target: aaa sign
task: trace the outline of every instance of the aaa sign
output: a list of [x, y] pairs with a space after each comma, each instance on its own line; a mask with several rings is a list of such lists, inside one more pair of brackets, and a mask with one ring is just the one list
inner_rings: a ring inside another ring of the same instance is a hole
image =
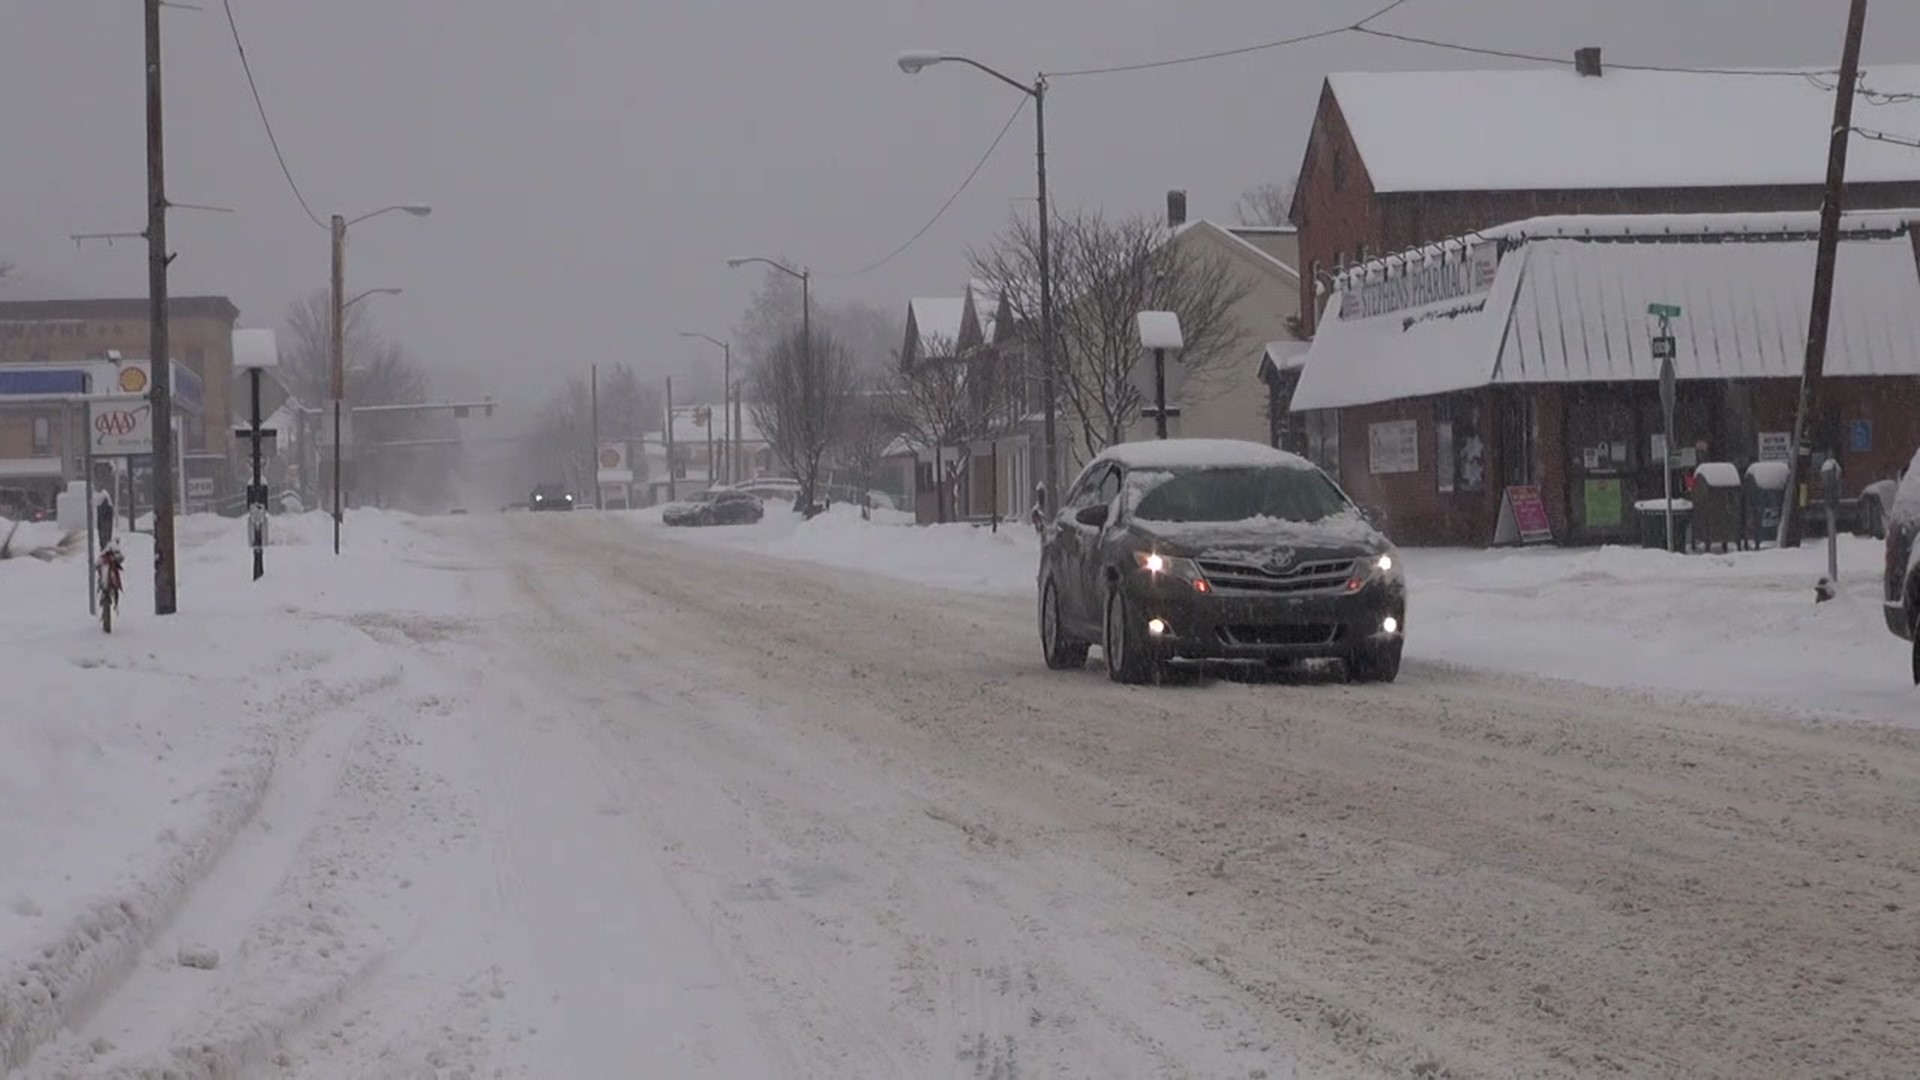
[[96, 456], [111, 457], [152, 454], [153, 438], [151, 405], [143, 402], [129, 404], [91, 404], [89, 411], [91, 452]]

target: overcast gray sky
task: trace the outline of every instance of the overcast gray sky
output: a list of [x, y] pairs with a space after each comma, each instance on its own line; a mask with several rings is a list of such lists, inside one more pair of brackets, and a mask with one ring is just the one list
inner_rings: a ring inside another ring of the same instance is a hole
[[[380, 321], [457, 389], [525, 400], [595, 360], [676, 369], [698, 352], [679, 329], [725, 334], [759, 277], [723, 266], [728, 254], [785, 253], [818, 271], [817, 294], [901, 306], [910, 295], [955, 294], [966, 280], [965, 247], [986, 240], [1032, 190], [1032, 125], [1024, 116], [968, 192], [916, 246], [879, 272], [844, 280], [826, 276], [871, 262], [911, 235], [963, 177], [1019, 100], [1015, 91], [957, 66], [906, 77], [892, 63], [902, 47], [966, 53], [1018, 76], [1231, 47], [1352, 21], [1381, 3], [1343, 0], [654, 0], [232, 0], [267, 107], [295, 177], [318, 213], [356, 214], [400, 201], [431, 202], [430, 219], [390, 215], [357, 228], [349, 248], [349, 289], [401, 285], [405, 296], [377, 299]], [[0, 31], [0, 258], [17, 263], [36, 292], [145, 295], [141, 245], [75, 248], [68, 233], [142, 228], [144, 171], [141, 13], [135, 0], [4, 0]], [[1242, 189], [1295, 172], [1321, 76], [1329, 70], [1491, 66], [1491, 61], [1348, 36], [1201, 65], [1056, 82], [1047, 118], [1056, 202], [1156, 211], [1168, 186], [1187, 187], [1193, 215], [1226, 217]], [[248, 325], [277, 325], [290, 299], [325, 283], [327, 240], [296, 204], [264, 139], [219, 0], [198, 0], [206, 10], [165, 13], [169, 189], [175, 201], [234, 207], [232, 216], [177, 211], [171, 220], [175, 292], [231, 295]], [[1721, 65], [1835, 65], [1846, 7], [1835, 0], [1409, 0], [1382, 27], [1557, 56], [1596, 43], [1613, 59]], [[1869, 17], [1868, 61], [1920, 55], [1920, 5], [1880, 1]], [[1648, 117], [1648, 153], [1672, 134]]]

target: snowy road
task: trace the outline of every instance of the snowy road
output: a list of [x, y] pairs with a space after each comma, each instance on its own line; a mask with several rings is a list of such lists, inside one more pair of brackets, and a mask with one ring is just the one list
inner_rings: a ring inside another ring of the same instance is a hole
[[1290, 1077], [1898, 1077], [1920, 1056], [1920, 939], [1911, 905], [1920, 885], [1920, 738], [1910, 731], [1804, 721], [1412, 664], [1395, 687], [1358, 688], [1319, 678], [1133, 689], [1040, 668], [1026, 601], [927, 589], [680, 542], [593, 514], [488, 516], [424, 523], [441, 551], [414, 570], [470, 578], [470, 619], [369, 619], [407, 675], [312, 730], [266, 803], [297, 836], [243, 838], [175, 920], [227, 954], [212, 973], [146, 961], [86, 1025], [34, 1060], [34, 1076], [193, 1061], [197, 1047], [259, 1045], [253, 1076]]

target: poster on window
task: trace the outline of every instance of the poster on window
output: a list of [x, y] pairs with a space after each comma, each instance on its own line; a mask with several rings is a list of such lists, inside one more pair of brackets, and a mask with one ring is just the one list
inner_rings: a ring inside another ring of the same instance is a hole
[[1418, 472], [1419, 467], [1418, 438], [1418, 422], [1411, 420], [1369, 424], [1369, 471], [1375, 475]]

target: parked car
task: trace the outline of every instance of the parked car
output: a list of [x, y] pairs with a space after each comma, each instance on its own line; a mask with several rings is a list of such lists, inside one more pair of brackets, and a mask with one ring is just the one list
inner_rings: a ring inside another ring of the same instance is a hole
[[744, 491], [720, 488], [702, 491], [685, 500], [668, 505], [662, 512], [662, 523], [671, 526], [706, 526], [756, 523], [764, 516], [764, 506], [761, 499]]
[[575, 496], [562, 485], [556, 484], [542, 484], [536, 486], [531, 495], [528, 508], [535, 511], [572, 511], [575, 506]]
[[1920, 452], [1916, 454], [1904, 474], [1886, 512], [1884, 612], [1889, 631], [1912, 643], [1912, 675], [1915, 685], [1920, 685], [1920, 544], [1915, 541], [1920, 535]]
[[1400, 670], [1406, 619], [1406, 585], [1395, 549], [1328, 475], [1302, 457], [1246, 441], [1178, 439], [1118, 445], [1096, 457], [1070, 486], [1059, 513], [1045, 523], [1038, 579], [1040, 636], [1046, 664], [1055, 670], [1084, 667], [1091, 643], [1100, 643], [1110, 678], [1127, 684], [1149, 681], [1173, 660], [1247, 660], [1281, 664], [1307, 658], [1340, 658], [1354, 681], [1391, 682]]
[[16, 488], [0, 488], [0, 517], [15, 521], [43, 521], [49, 516], [47, 502], [38, 493]]
[[1898, 480], [1881, 480], [1868, 485], [1863, 490], [1858, 501], [1857, 532], [1875, 538], [1884, 538], [1887, 534], [1887, 513], [1894, 501], [1899, 485]]

